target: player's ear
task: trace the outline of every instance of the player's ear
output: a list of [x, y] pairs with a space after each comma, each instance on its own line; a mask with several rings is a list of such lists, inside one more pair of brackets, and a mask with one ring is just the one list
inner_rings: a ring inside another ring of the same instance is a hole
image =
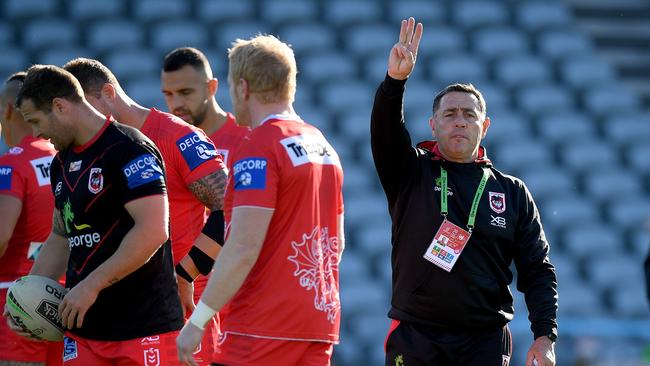
[[250, 95], [250, 86], [247, 80], [242, 78], [239, 81], [240, 92], [243, 98], [247, 100]]
[[102, 97], [106, 97], [110, 100], [114, 100], [116, 96], [116, 92], [115, 88], [112, 84], [108, 83], [104, 83], [102, 87], [100, 92]]
[[207, 85], [208, 89], [208, 92], [211, 97], [213, 97], [216, 93], [218, 89], [218, 79], [214, 78], [209, 80]]
[[481, 138], [485, 138], [487, 131], [490, 125], [490, 118], [486, 116], [486, 117], [483, 123], [482, 134]]
[[436, 132], [435, 134], [435, 120], [433, 116], [431, 117], [430, 117], [428, 122], [432, 132], [432, 135], [435, 139]]
[[52, 101], [52, 112], [57, 113], [64, 113], [68, 110], [69, 104], [69, 103], [66, 99], [58, 97], [54, 97]]

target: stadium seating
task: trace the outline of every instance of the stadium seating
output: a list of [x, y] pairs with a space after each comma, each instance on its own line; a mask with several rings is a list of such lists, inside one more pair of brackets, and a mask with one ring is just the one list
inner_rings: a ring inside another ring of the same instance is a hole
[[[369, 143], [369, 123], [374, 93], [386, 74], [388, 52], [397, 39], [398, 20], [411, 15], [424, 22], [425, 32], [415, 69], [405, 90], [404, 113], [413, 143], [432, 137], [428, 123], [434, 95], [449, 82], [471, 82], [483, 91], [491, 124], [484, 143], [497, 170], [522, 178], [536, 200], [551, 247], [551, 258], [558, 272], [561, 333], [567, 333], [568, 357], [558, 344], [559, 364], [574, 364], [573, 338], [585, 331], [600, 336], [615, 328], [600, 329], [603, 319], [618, 323], [646, 318], [648, 309], [641, 269], [642, 258], [647, 254], [650, 237], [644, 226], [650, 217], [650, 116], [647, 103], [620, 82], [618, 72], [595, 49], [595, 43], [578, 28], [570, 3], [557, 0], [470, 0], [466, 1], [388, 0], [6, 0], [0, 3], [0, 75], [1, 79], [34, 63], [59, 64], [79, 56], [99, 58], [113, 70], [127, 92], [140, 104], [165, 109], [158, 76], [164, 55], [177, 46], [195, 46], [204, 49], [220, 82], [216, 97], [223, 109], [232, 110], [228, 89], [226, 50], [236, 38], [246, 38], [259, 33], [271, 33], [292, 44], [298, 60], [299, 77], [295, 111], [324, 132], [340, 156], [344, 167], [347, 247], [340, 266], [342, 310], [342, 343], [334, 349], [336, 366], [383, 364], [383, 343], [389, 323], [386, 314], [390, 304], [390, 220], [384, 195], [374, 169]], [[511, 365], [520, 366], [530, 337], [524, 302], [512, 285], [517, 313], [512, 325], [517, 355]]]

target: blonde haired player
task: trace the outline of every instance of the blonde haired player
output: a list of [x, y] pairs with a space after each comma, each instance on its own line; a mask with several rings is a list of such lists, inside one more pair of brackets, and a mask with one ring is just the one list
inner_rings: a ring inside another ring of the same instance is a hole
[[228, 303], [222, 326], [222, 332], [213, 361], [217, 364], [258, 365], [329, 365], [333, 347], [339, 338], [340, 309], [338, 265], [344, 244], [343, 231], [342, 168], [337, 154], [319, 130], [302, 120], [293, 109], [297, 70], [294, 55], [290, 47], [273, 36], [260, 35], [248, 40], [237, 40], [229, 51], [229, 72], [230, 92], [236, 117], [239, 124], [253, 127], [249, 137], [236, 152], [226, 197], [225, 214], [229, 229], [225, 244], [215, 263], [214, 270], [197, 308], [177, 339], [179, 358], [185, 365], [196, 365], [192, 353], [203, 336], [203, 327], [210, 318]]

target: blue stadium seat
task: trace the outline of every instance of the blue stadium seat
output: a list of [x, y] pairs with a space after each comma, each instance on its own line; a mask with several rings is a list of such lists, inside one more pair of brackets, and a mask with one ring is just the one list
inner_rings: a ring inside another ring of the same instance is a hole
[[33, 50], [38, 50], [47, 48], [58, 47], [73, 46], [77, 44], [80, 32], [74, 24], [66, 21], [64, 18], [51, 18], [49, 19], [41, 19], [28, 22], [25, 29], [22, 33], [22, 45], [27, 48]]
[[121, 49], [138, 48], [144, 44], [144, 37], [145, 33], [143, 27], [137, 23], [127, 20], [111, 20], [109, 21], [96, 22], [90, 25], [87, 34], [87, 42], [86, 47], [96, 50], [97, 52], [116, 51]]
[[261, 15], [262, 19], [271, 24], [276, 25], [280, 25], [293, 22], [312, 22], [317, 18], [318, 14], [319, 6], [317, 2], [312, 0], [277, 0], [275, 1], [261, 2]]
[[583, 102], [590, 111], [596, 115], [603, 116], [620, 113], [620, 111], [637, 111], [641, 106], [641, 102], [638, 96], [634, 94], [628, 89], [621, 85], [609, 84], [587, 89], [583, 92]]
[[[160, 71], [160, 67], [162, 60], [158, 55], [148, 50], [142, 49], [132, 49], [128, 50], [120, 49], [109, 54], [104, 58], [106, 66], [110, 68], [117, 77], [119, 81], [125, 81], [131, 78], [139, 78], [148, 75], [152, 77], [157, 76]], [[160, 94], [160, 88], [159, 86], [156, 94]]]
[[71, 48], [66, 48], [54, 49], [43, 52], [40, 54], [40, 58], [38, 60], [39, 63], [56, 65], [61, 66], [71, 60], [80, 57], [89, 58], [93, 59], [98, 57], [96, 54], [90, 50], [83, 48], [69, 47]]
[[[388, 301], [388, 288], [382, 286], [368, 278], [357, 278], [349, 279], [341, 284], [340, 289], [341, 303], [344, 304], [345, 310], [352, 314], [360, 315], [360, 314], [372, 312], [371, 308], [368, 307], [368, 304], [381, 304], [387, 307]], [[388, 321], [384, 326], [388, 327]], [[355, 326], [355, 332], [359, 331]], [[346, 254], [344, 252], [344, 259]]]
[[[357, 194], [374, 188], [376, 177], [376, 173], [372, 167], [365, 164], [360, 164], [351, 160], [343, 162], [345, 174], [344, 183], [344, 194]], [[338, 136], [326, 136], [329, 138], [334, 138], [337, 140], [346, 138]]]
[[301, 69], [299, 69], [305, 77], [311, 81], [316, 83], [340, 80], [343, 81], [352, 79], [356, 73], [356, 66], [353, 60], [349, 57], [342, 53], [330, 52], [320, 52], [305, 56], [302, 63]]
[[239, 0], [235, 1], [229, 0], [199, 0], [197, 6], [197, 17], [205, 24], [219, 24], [224, 21], [247, 20], [254, 18], [255, 8], [255, 4], [249, 0]]
[[491, 121], [486, 137], [486, 143], [488, 142], [492, 144], [503, 144], [508, 143], [515, 139], [521, 139], [526, 140], [530, 138], [531, 124], [528, 118], [519, 112], [509, 109], [498, 109], [490, 113], [491, 108], [489, 103], [488, 105], [488, 117], [490, 117]]
[[404, 108], [407, 110], [411, 110], [426, 111], [426, 114], [411, 115], [407, 116], [409, 119], [416, 118], [425, 122], [432, 116], [432, 107], [434, 98], [439, 89], [432, 83], [415, 79], [408, 82], [406, 86], [404, 100]]
[[342, 257], [342, 259], [339, 265], [339, 276], [342, 278], [355, 278], [361, 280], [370, 280], [369, 264], [364, 253], [352, 248], [346, 248]]
[[479, 81], [474, 84], [482, 94], [487, 105], [488, 116], [491, 117], [496, 114], [503, 115], [502, 111], [511, 111], [512, 100], [511, 96], [506, 87], [500, 83], [492, 82]]
[[125, 92], [137, 103], [147, 108], [155, 107], [156, 108], [163, 111], [167, 111], [163, 96], [160, 90], [160, 79], [157, 77], [146, 77], [131, 79], [124, 85]]
[[544, 29], [550, 29], [565, 28], [571, 24], [572, 18], [571, 13], [566, 4], [560, 1], [527, 1], [518, 3], [515, 15], [515, 18], [518, 25], [530, 31], [538, 31]]
[[382, 13], [381, 4], [378, 2], [370, 0], [333, 0], [326, 3], [325, 10], [324, 19], [326, 23], [336, 26], [348, 25], [368, 22], [372, 23], [381, 18]]
[[365, 108], [358, 110], [354, 110], [348, 113], [343, 113], [340, 117], [338, 125], [338, 129], [344, 138], [348, 139], [352, 142], [357, 140], [366, 139], [370, 132], [370, 108]]
[[394, 27], [403, 19], [408, 19], [408, 17], [415, 17], [417, 22], [421, 22], [427, 26], [427, 39], [429, 39], [429, 25], [438, 24], [445, 20], [445, 4], [442, 2], [437, 2], [422, 0], [393, 0], [389, 2], [388, 7], [390, 10], [388, 16], [389, 20], [388, 24]]
[[433, 60], [429, 65], [429, 70], [434, 80], [443, 83], [454, 83], [459, 82], [468, 83], [477, 83], [486, 80], [488, 76], [488, 72], [485, 62], [479, 57], [469, 54], [451, 54]]
[[588, 276], [595, 285], [602, 289], [614, 289], [628, 282], [636, 282], [641, 283], [644, 281], [642, 273], [642, 258], [631, 258], [630, 256], [617, 254], [614, 247], [607, 250], [602, 252], [596, 253], [594, 258], [587, 262], [587, 267], [586, 269]]
[[14, 35], [14, 29], [11, 25], [10, 23], [6, 23], [2, 22], [1, 24], [0, 22], [0, 46], [9, 46], [15, 43]]
[[23, 50], [16, 48], [12, 48], [0, 47], [0, 75], [2, 78], [0, 82], [4, 82], [8, 76], [16, 72], [26, 70], [30, 65], [30, 60], [28, 54]]
[[[553, 154], [551, 146], [541, 141], [530, 139], [521, 138], [511, 141], [507, 144], [502, 144], [495, 146], [493, 154], [494, 161], [498, 163], [499, 168], [511, 174], [517, 174], [517, 171], [528, 166], [533, 162], [537, 165], [551, 164], [553, 161]], [[488, 134], [490, 133], [488, 129]]]
[[593, 258], [612, 251], [615, 249], [621, 249], [624, 238], [621, 232], [615, 228], [613, 228], [603, 222], [598, 221], [573, 227], [568, 227], [562, 240], [568, 256], [576, 261], [582, 258]]
[[[648, 299], [646, 296], [646, 289], [644, 285], [645, 279], [638, 272], [634, 279], [627, 280], [619, 286], [616, 286], [612, 291], [613, 313], [619, 316], [634, 318], [642, 318], [647, 316], [648, 308]], [[638, 262], [635, 264], [640, 268], [642, 264]]]
[[326, 50], [335, 48], [336, 44], [336, 34], [331, 28], [317, 22], [315, 23], [302, 23], [289, 25], [281, 29], [278, 33], [282, 40], [290, 44], [297, 55], [301, 55], [309, 52]]
[[565, 166], [576, 172], [589, 172], [593, 168], [594, 164], [610, 168], [615, 167], [619, 164], [619, 157], [618, 151], [615, 147], [608, 144], [604, 144], [602, 140], [582, 140], [561, 147], [561, 156]]
[[616, 75], [612, 66], [592, 56], [568, 58], [561, 64], [560, 71], [563, 80], [576, 89], [587, 88], [597, 85], [606, 85], [614, 83]]
[[647, 144], [641, 145], [636, 144], [629, 146], [625, 149], [625, 159], [629, 167], [634, 170], [640, 173], [645, 174], [650, 173], [650, 159], [647, 157], [650, 156], [650, 148]]
[[358, 55], [363, 57], [372, 54], [388, 55], [391, 48], [397, 41], [395, 37], [395, 32], [394, 27], [390, 27], [383, 24], [365, 24], [367, 25], [351, 26], [346, 30], [345, 45], [348, 53], [352, 55]]
[[519, 106], [525, 111], [533, 115], [542, 115], [550, 111], [561, 111], [573, 109], [575, 103], [572, 96], [566, 88], [561, 85], [555, 84], [538, 84], [525, 87], [516, 94]]
[[215, 41], [216, 48], [226, 50], [230, 48], [236, 39], [248, 39], [258, 34], [272, 34], [270, 26], [268, 24], [250, 20], [248, 21], [238, 21], [221, 24], [217, 27], [215, 27], [213, 32]]
[[496, 62], [495, 67], [495, 74], [496, 78], [499, 82], [515, 89], [524, 85], [532, 83], [542, 83], [552, 81], [552, 73], [551, 69], [544, 59], [526, 54], [522, 54], [512, 56], [506, 55]]
[[537, 47], [541, 55], [552, 60], [578, 56], [593, 55], [594, 51], [592, 43], [586, 35], [576, 32], [568, 32], [565, 30], [549, 30], [541, 33], [537, 39]]
[[386, 315], [388, 308], [383, 309], [379, 306], [376, 307], [382, 310], [372, 310], [368, 309], [364, 312], [353, 317], [350, 320], [357, 337], [361, 338], [362, 342], [366, 346], [366, 350], [362, 364], [371, 365], [380, 365], [384, 363], [385, 359], [385, 354], [383, 349], [383, 345], [389, 328], [390, 322]]
[[643, 194], [643, 181], [636, 173], [631, 170], [625, 170], [620, 168], [612, 167], [606, 169], [593, 171], [587, 170], [584, 180], [585, 189], [588, 194], [595, 199], [601, 202], [612, 202], [629, 195], [637, 196]]
[[69, 14], [71, 18], [77, 21], [92, 21], [110, 18], [117, 19], [125, 15], [125, 8], [123, 0], [70, 0], [69, 7]]
[[[459, 29], [439, 24], [433, 24], [430, 26], [427, 24], [423, 41], [419, 44], [418, 54], [421, 56], [434, 56], [447, 53], [459, 53], [466, 52], [468, 48], [468, 42], [466, 37]], [[393, 39], [395, 43], [398, 40]]]
[[622, 147], [626, 147], [630, 144], [637, 143], [647, 143], [650, 139], [650, 114], [646, 113], [623, 113], [617, 112], [607, 119], [602, 123], [602, 127], [608, 140], [617, 144]]
[[[537, 202], [542, 202], [541, 200], [569, 192], [571, 194], [578, 194], [578, 186], [574, 175], [570, 170], [554, 165], [536, 165], [524, 168], [519, 175], [523, 180]], [[496, 162], [498, 167], [499, 161]]]
[[375, 222], [384, 222], [388, 214], [387, 205], [384, 199], [379, 199], [375, 193], [364, 192], [356, 195], [346, 197], [346, 208], [345, 217], [350, 222], [354, 222], [357, 227], [363, 227], [366, 225], [370, 225]]
[[456, 24], [464, 28], [472, 29], [477, 27], [495, 25], [501, 25], [507, 23], [509, 15], [505, 4], [497, 1], [487, 1], [480, 0], [476, 1], [460, 1], [451, 3], [451, 14], [453, 19]]
[[[385, 76], [387, 72], [387, 52], [386, 55], [377, 54], [371, 55], [364, 60], [364, 65], [362, 68], [362, 72], [364, 77], [370, 84], [379, 85], [380, 82], [383, 81]], [[415, 68], [414, 73], [421, 69]], [[414, 78], [415, 80], [420, 78]], [[407, 86], [408, 91], [409, 86]]]
[[554, 144], [572, 144], [579, 140], [592, 140], [596, 138], [596, 132], [597, 125], [589, 115], [576, 111], [564, 111], [556, 112], [550, 111], [539, 116], [536, 126], [544, 140]]
[[575, 195], [568, 192], [559, 192], [556, 196], [547, 198], [542, 202], [538, 202], [544, 224], [549, 226], [552, 229], [567, 229], [592, 223], [599, 220], [601, 215], [598, 206], [588, 198]]
[[4, 9], [3, 14], [5, 19], [20, 19], [44, 17], [52, 16], [56, 14], [58, 5], [57, 0], [7, 0], [2, 3]]
[[380, 224], [367, 225], [358, 229], [357, 236], [358, 241], [357, 246], [360, 249], [367, 255], [371, 256], [390, 257], [391, 241], [391, 228], [390, 221], [388, 221], [388, 214], [386, 209], [386, 219], [380, 221]]
[[612, 201], [607, 208], [607, 214], [611, 223], [623, 229], [634, 229], [645, 226], [647, 221], [650, 217], [650, 201], [646, 195], [625, 195], [616, 200]]
[[605, 310], [603, 304], [603, 298], [600, 292], [595, 289], [586, 282], [570, 282], [558, 283], [558, 287], [559, 297], [558, 301], [561, 305], [558, 310], [560, 316], [574, 316], [591, 318], [604, 315]]
[[141, 0], [133, 3], [133, 17], [140, 22], [150, 22], [168, 20], [177, 18], [180, 19], [187, 18], [190, 14], [191, 6], [191, 2], [182, 0]]
[[527, 38], [524, 33], [512, 28], [499, 26], [483, 29], [479, 32], [474, 33], [472, 41], [472, 47], [479, 57], [489, 58], [487, 59], [502, 58], [516, 56], [528, 53], [530, 48]]
[[164, 22], [153, 27], [151, 31], [151, 45], [153, 49], [165, 54], [178, 47], [189, 46], [201, 48], [208, 44], [208, 33], [201, 23], [193, 21], [174, 21], [170, 22]]

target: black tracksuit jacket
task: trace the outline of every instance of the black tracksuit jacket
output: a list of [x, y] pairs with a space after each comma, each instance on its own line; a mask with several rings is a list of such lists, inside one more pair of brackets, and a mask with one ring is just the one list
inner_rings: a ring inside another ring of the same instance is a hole
[[[557, 333], [557, 281], [554, 268], [548, 259], [549, 246], [545, 238], [538, 211], [528, 190], [520, 179], [501, 173], [492, 167], [482, 147], [477, 162], [464, 164], [445, 161], [440, 157], [434, 142], [429, 141], [413, 147], [403, 118], [403, 98], [405, 82], [386, 77], [376, 93], [371, 120], [371, 147], [376, 168], [388, 202], [388, 208], [392, 221], [392, 298], [389, 318], [453, 330], [472, 330], [502, 326], [511, 320], [514, 314], [513, 299], [508, 286], [514, 278], [509, 266], [514, 261], [518, 272], [517, 289], [524, 293], [532, 329], [535, 337]], [[440, 213], [440, 188], [436, 186], [436, 180], [440, 175], [440, 164], [448, 171], [448, 220], [466, 230], [472, 200], [482, 175], [482, 166], [489, 166], [490, 176], [479, 204], [474, 231], [451, 273], [439, 268], [423, 257], [443, 219]], [[505, 211], [490, 206], [490, 192], [505, 194]]]

